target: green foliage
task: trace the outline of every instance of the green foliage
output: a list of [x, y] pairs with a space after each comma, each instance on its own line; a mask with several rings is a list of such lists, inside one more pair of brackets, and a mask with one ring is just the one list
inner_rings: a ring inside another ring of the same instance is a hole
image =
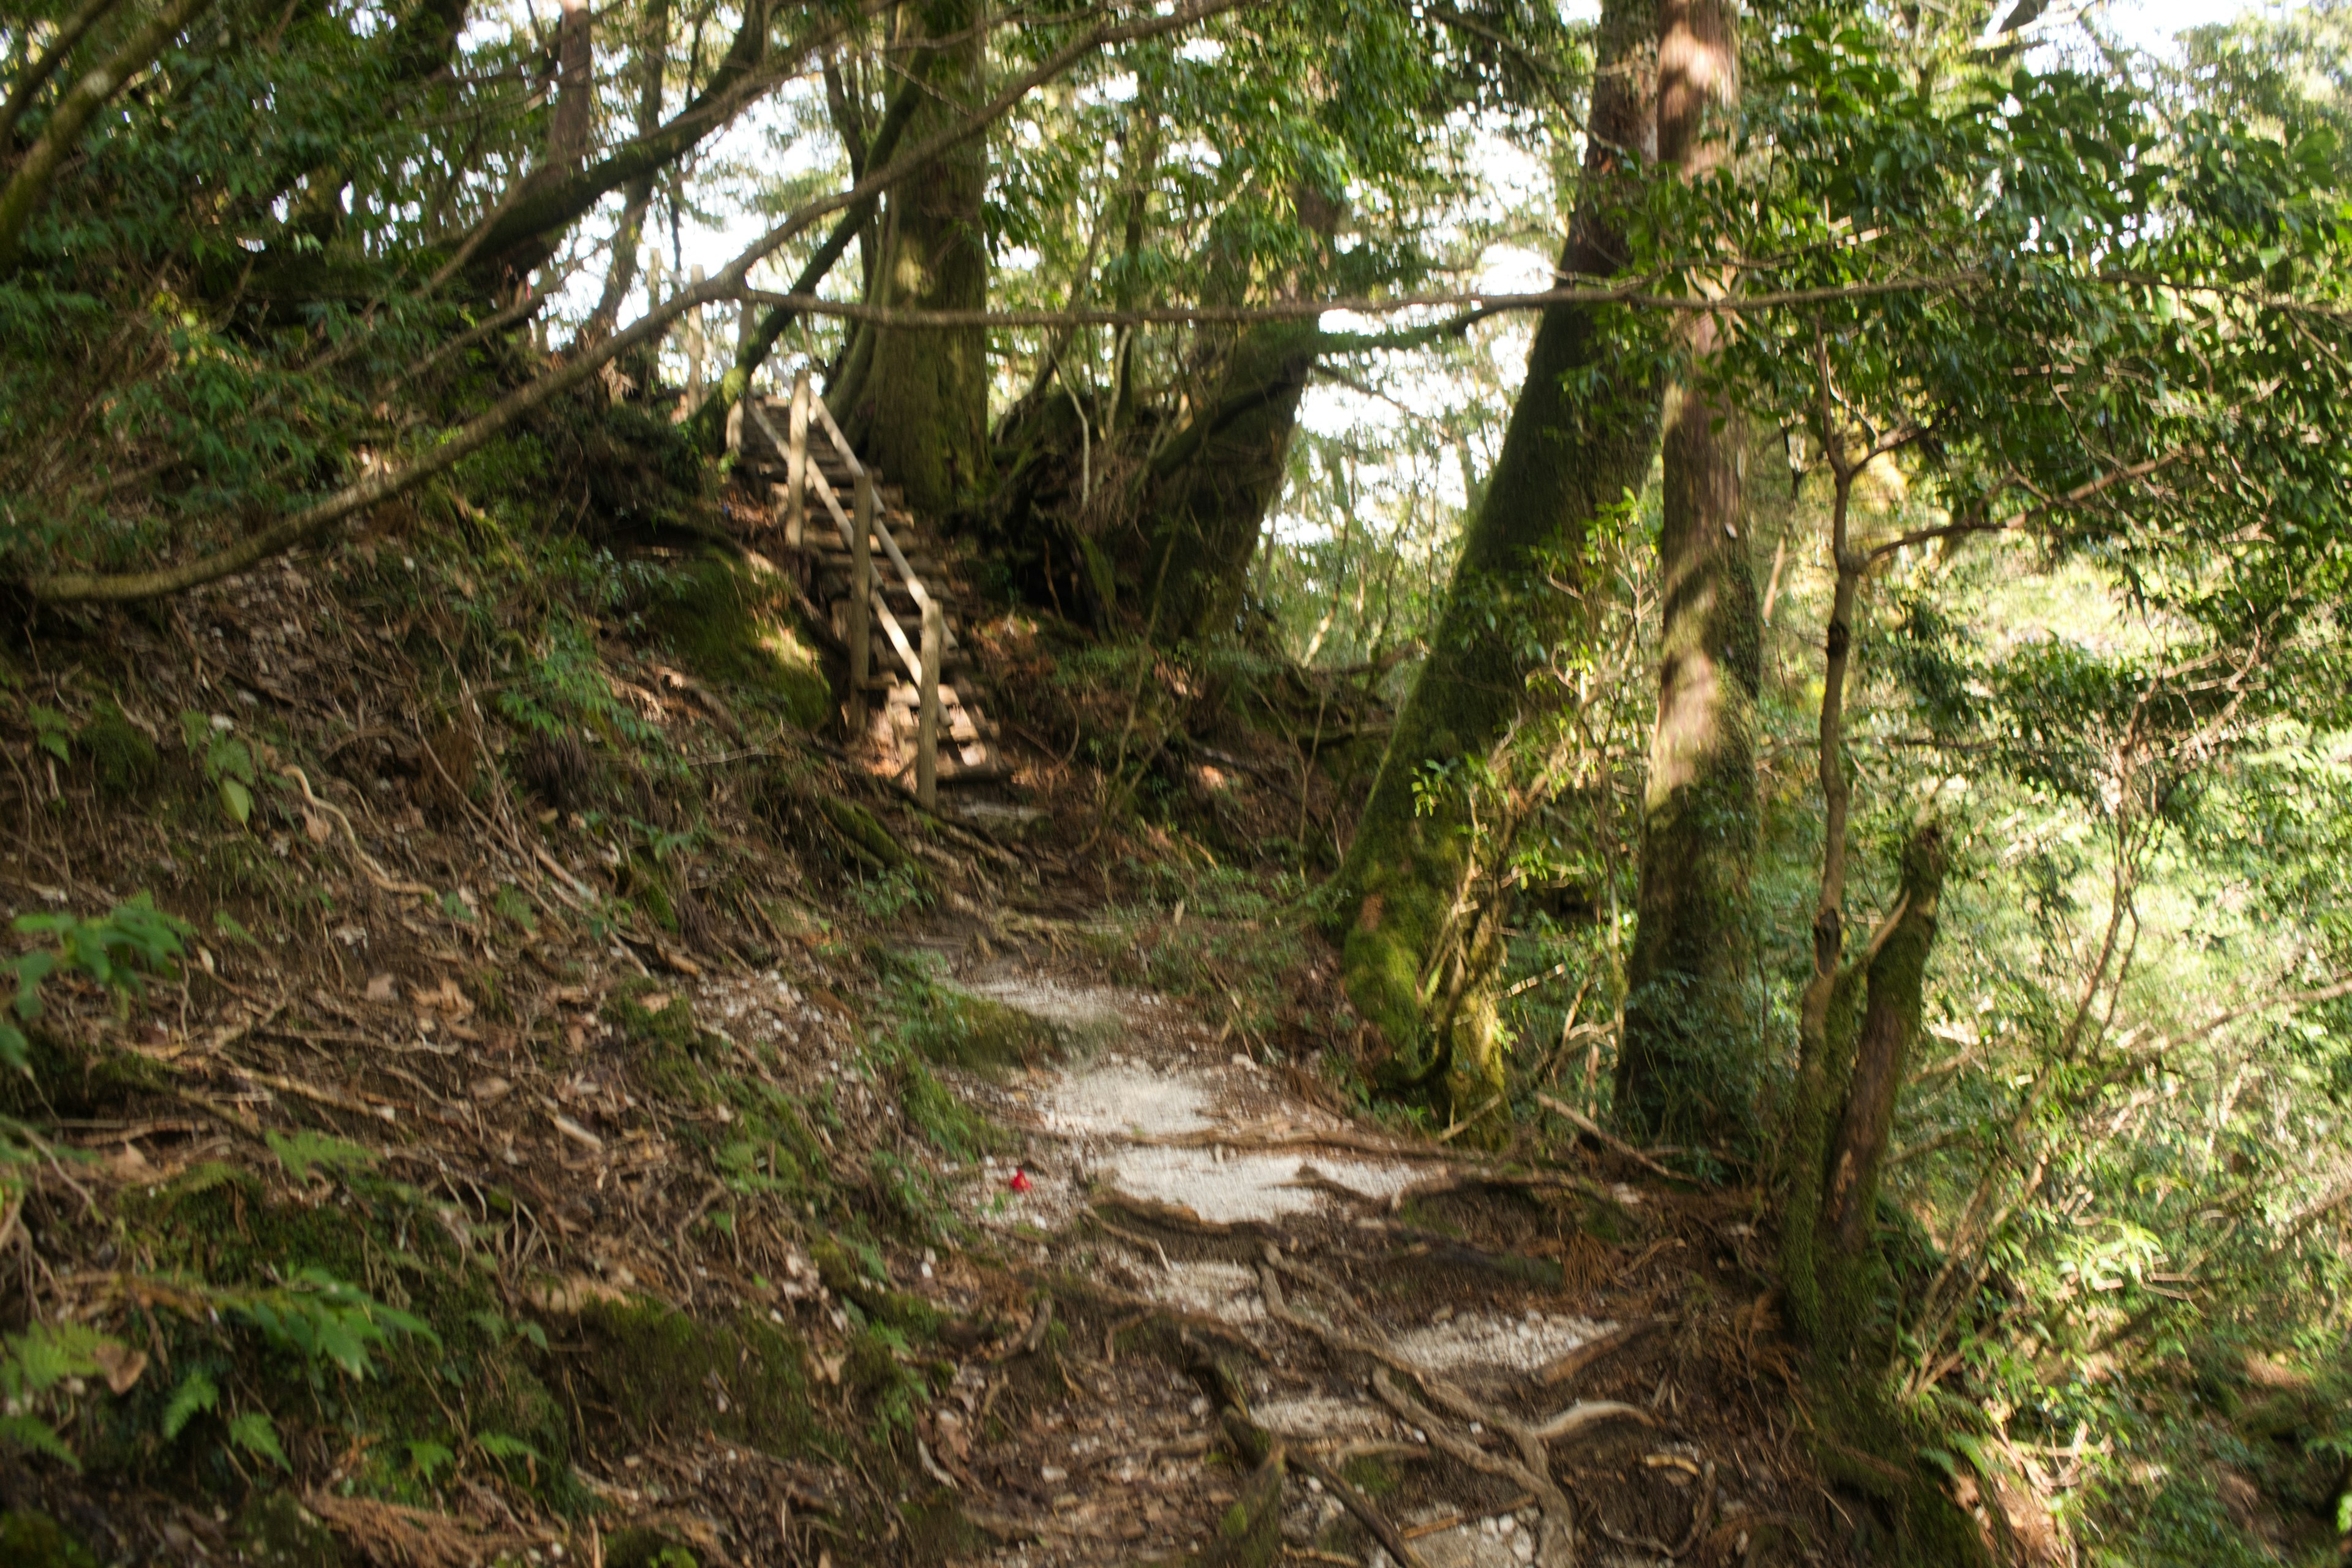
[[265, 1411], [247, 1410], [232, 1418], [227, 1426], [227, 1436], [233, 1444], [257, 1458], [268, 1461], [282, 1471], [291, 1471], [278, 1437], [274, 1421]]
[[189, 753], [198, 763], [205, 779], [215, 790], [223, 810], [241, 826], [249, 823], [257, 777], [252, 749], [246, 742], [236, 737], [226, 720], [210, 718], [190, 710], [180, 714], [184, 740]]
[[122, 1350], [120, 1342], [86, 1324], [67, 1321], [51, 1324], [34, 1323], [20, 1333], [8, 1336], [0, 1353], [0, 1442], [58, 1460], [71, 1468], [79, 1469], [79, 1461], [49, 1421], [35, 1411], [47, 1406], [50, 1396], [68, 1381], [100, 1376], [103, 1352]]
[[55, 939], [54, 947], [37, 947], [0, 963], [0, 974], [14, 979], [16, 991], [11, 1007], [13, 1017], [0, 1014], [0, 1062], [27, 1072], [27, 1039], [18, 1025], [42, 1016], [41, 987], [53, 975], [82, 975], [114, 994], [119, 1009], [141, 994], [145, 973], [170, 973], [193, 929], [187, 922], [155, 907], [151, 895], [142, 891], [120, 903], [102, 917], [80, 918], [61, 914], [26, 914], [16, 917], [13, 927], [20, 934]]
[[863, 919], [879, 924], [893, 924], [909, 910], [928, 908], [933, 900], [928, 879], [919, 868], [910, 863], [891, 868], [878, 874], [851, 881], [845, 891]]
[[167, 1443], [175, 1440], [197, 1415], [216, 1411], [221, 1397], [220, 1391], [211, 1375], [200, 1367], [188, 1372], [174, 1390], [163, 1411], [160, 1425], [161, 1435]]
[[294, 1269], [286, 1287], [222, 1293], [219, 1303], [226, 1315], [257, 1331], [267, 1342], [299, 1357], [315, 1384], [326, 1362], [354, 1379], [366, 1379], [375, 1368], [370, 1353], [400, 1336], [414, 1336], [437, 1345], [440, 1338], [423, 1319], [388, 1306], [315, 1265]]

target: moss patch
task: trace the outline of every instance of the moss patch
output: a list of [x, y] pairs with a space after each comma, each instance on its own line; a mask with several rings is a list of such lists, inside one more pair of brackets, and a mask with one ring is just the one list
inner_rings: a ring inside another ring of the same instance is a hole
[[29, 1510], [12, 1510], [0, 1514], [0, 1568], [98, 1568], [93, 1554], [47, 1515]]
[[819, 1428], [807, 1401], [802, 1342], [786, 1330], [747, 1311], [723, 1326], [700, 1323], [657, 1301], [593, 1304], [582, 1316], [589, 1350], [575, 1365], [575, 1373], [594, 1391], [594, 1404], [635, 1436], [709, 1429], [775, 1456], [804, 1455], [814, 1445]]
[[705, 679], [741, 690], [753, 700], [765, 703], [804, 730], [819, 729], [830, 717], [834, 699], [822, 660], [790, 609], [780, 579], [714, 552], [695, 562], [677, 574], [645, 612], [648, 626], [690, 671]]
[[240, 1561], [264, 1568], [339, 1568], [344, 1560], [334, 1533], [282, 1489], [256, 1493], [241, 1510], [235, 1529]]
[[100, 709], [76, 736], [76, 746], [88, 760], [101, 793], [112, 799], [125, 799], [143, 793], [159, 777], [161, 762], [156, 745], [110, 704]]
[[950, 984], [934, 982], [909, 989], [906, 1037], [909, 1044], [932, 1059], [992, 1075], [1031, 1066], [1058, 1053], [1085, 1051], [1105, 1044], [1117, 1026], [1048, 1019]]

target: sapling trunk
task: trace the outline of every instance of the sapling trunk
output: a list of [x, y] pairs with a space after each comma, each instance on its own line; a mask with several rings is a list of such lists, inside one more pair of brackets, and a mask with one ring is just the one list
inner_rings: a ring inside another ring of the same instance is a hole
[[1841, 1263], [1859, 1258], [1866, 1246], [1898, 1094], [1920, 1026], [1925, 969], [1938, 928], [1937, 912], [1947, 860], [1942, 835], [1930, 821], [1916, 828], [1905, 848], [1900, 906], [1894, 927], [1869, 963], [1867, 990], [1837, 1133], [1827, 1153], [1821, 1229]]

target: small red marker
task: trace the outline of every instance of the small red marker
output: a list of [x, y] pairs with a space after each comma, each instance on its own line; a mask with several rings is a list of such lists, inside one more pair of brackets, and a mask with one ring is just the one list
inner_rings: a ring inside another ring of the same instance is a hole
[[1024, 1171], [1017, 1167], [1008, 1181], [1008, 1185], [1011, 1191], [1017, 1194], [1029, 1192], [1032, 1184]]

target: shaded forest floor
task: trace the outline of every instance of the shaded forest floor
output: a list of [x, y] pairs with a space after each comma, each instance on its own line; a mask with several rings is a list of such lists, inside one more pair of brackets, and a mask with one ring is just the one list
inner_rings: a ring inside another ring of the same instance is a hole
[[[716, 557], [580, 568], [569, 590], [546, 560], [392, 534], [361, 540], [152, 608], [23, 624], [1, 657], [0, 904], [12, 915], [99, 917], [142, 890], [187, 924], [183, 958], [142, 979], [65, 966], [42, 987], [28, 1073], [7, 1078], [14, 1196], [0, 1252], [9, 1415], [52, 1429], [70, 1459], [12, 1426], [0, 1476], [9, 1562], [727, 1563], [1244, 1562], [1532, 1562], [1747, 1563], [1844, 1562], [1895, 1526], [1867, 1484], [1885, 1458], [1847, 1454], [1832, 1486], [1774, 1309], [1769, 1246], [1751, 1194], [1682, 1187], [1597, 1144], [1475, 1156], [1360, 1113], [1359, 1034], [1277, 869], [1213, 849], [1294, 820], [1328, 835], [1336, 786], [1205, 700], [1137, 727], [1138, 681], [1116, 667], [1056, 683], [1048, 637], [1014, 618], [984, 629], [1013, 776], [929, 815], [801, 728], [826, 651], [782, 592]], [[1166, 814], [1192, 810], [1198, 831], [1097, 824], [1143, 732]]]

